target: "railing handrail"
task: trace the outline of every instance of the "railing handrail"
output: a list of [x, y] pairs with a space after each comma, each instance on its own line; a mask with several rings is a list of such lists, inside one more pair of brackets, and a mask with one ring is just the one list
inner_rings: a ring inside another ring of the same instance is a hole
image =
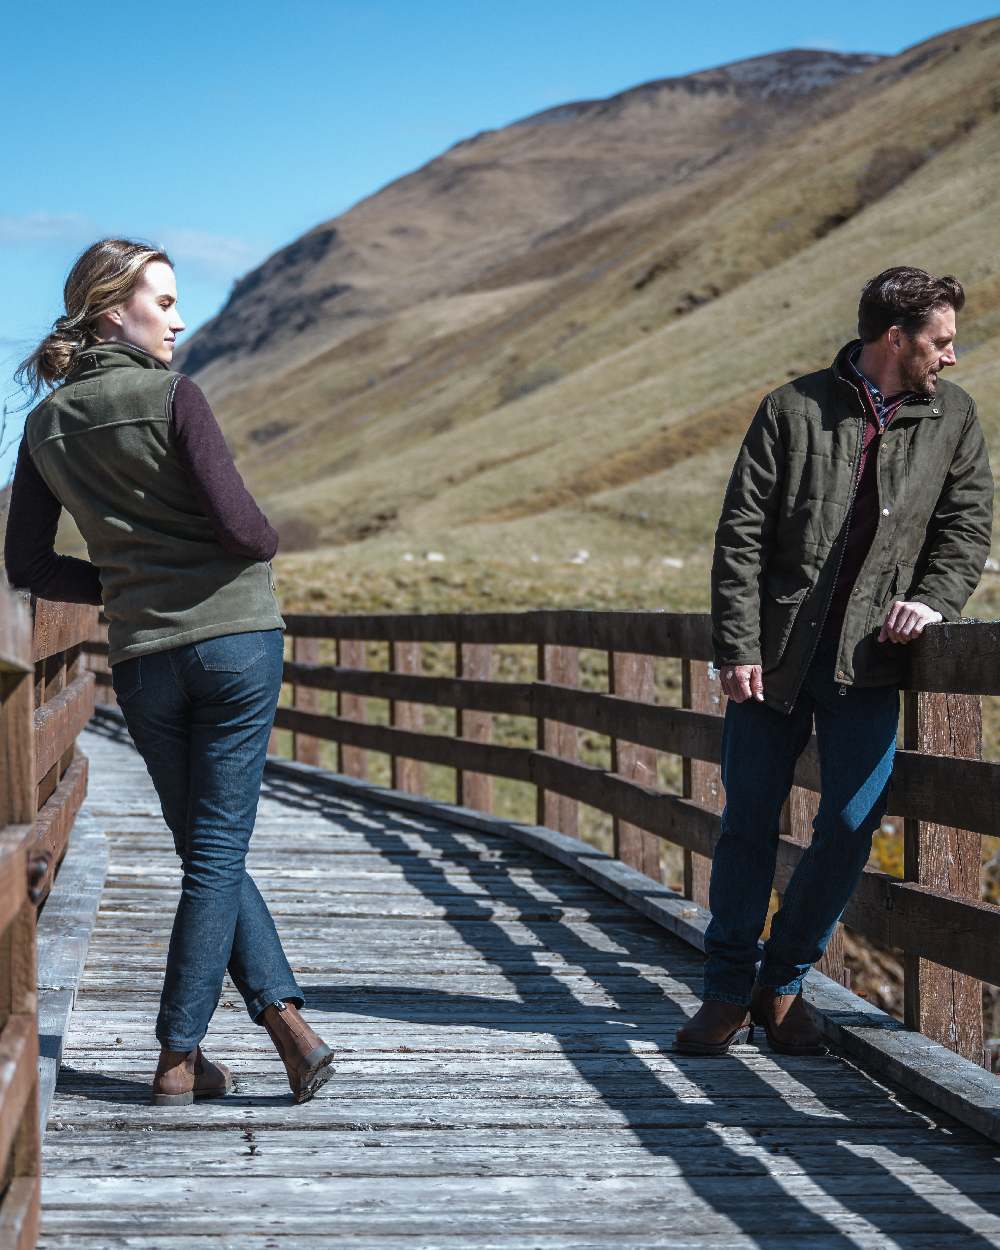
[[[577, 803], [601, 809], [614, 818], [616, 855], [637, 868], [656, 873], [661, 839], [684, 850], [686, 896], [707, 906], [708, 865], [720, 830], [722, 791], [718, 774], [723, 699], [711, 658], [711, 619], [705, 613], [536, 609], [521, 612], [324, 614], [283, 613], [294, 652], [284, 667], [295, 705], [278, 707], [274, 728], [292, 732], [295, 757], [317, 763], [317, 740], [337, 742], [339, 771], [364, 776], [366, 752], [389, 754], [397, 788], [419, 789], [421, 764], [442, 764], [456, 769], [458, 801], [489, 808], [492, 777], [515, 779], [537, 787], [539, 822], [575, 833]], [[1000, 986], [1000, 908], [982, 901], [967, 864], [978, 860], [980, 834], [1000, 830], [1000, 762], [981, 760], [981, 695], [1000, 692], [1000, 620], [932, 624], [907, 650], [908, 672], [902, 684], [905, 746], [897, 753], [887, 810], [905, 819], [904, 879], [867, 868], [844, 914], [845, 924], [875, 942], [902, 950], [907, 963], [906, 1022], [982, 1061], [982, 1025], [976, 1039], [971, 1006], [982, 980]], [[775, 889], [782, 891], [804, 852], [820, 780], [815, 738], [799, 760], [780, 839]], [[489, 666], [492, 646], [535, 647], [538, 671], [534, 681], [495, 681]], [[653, 658], [682, 661], [685, 707], [653, 703]], [[494, 714], [531, 717], [539, 726], [535, 747], [492, 743], [490, 723]], [[578, 689], [576, 655], [581, 648], [608, 653], [611, 690]], [[598, 768], [576, 758], [577, 728], [611, 738], [613, 768]], [[683, 758], [684, 795], [654, 788], [656, 752], [669, 752]], [[420, 673], [422, 644], [453, 644], [457, 663], [454, 676]], [[423, 731], [420, 709], [431, 705], [457, 709], [457, 736]], [[948, 978], [944, 991], [968, 1036], [955, 1045], [955, 1021], [942, 1025], [932, 982], [938, 972]], [[364, 699], [387, 699], [392, 710], [390, 725], [365, 723]], [[366, 668], [366, 643], [390, 644], [390, 672]], [[841, 949], [832, 941], [822, 970], [845, 980]], [[316, 691], [333, 691], [338, 701], [336, 716], [317, 710]], [[336, 663], [318, 663], [321, 641], [336, 642]], [[965, 875], [957, 884], [948, 877], [948, 860], [965, 864]]]

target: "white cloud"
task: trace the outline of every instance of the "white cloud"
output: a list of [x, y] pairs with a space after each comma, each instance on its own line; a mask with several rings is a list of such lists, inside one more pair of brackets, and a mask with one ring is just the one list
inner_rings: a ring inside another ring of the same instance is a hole
[[91, 219], [76, 213], [57, 214], [42, 212], [36, 212], [20, 215], [0, 215], [0, 243], [28, 244], [37, 243], [56, 243], [85, 244], [89, 239], [99, 237], [98, 227]]
[[258, 244], [233, 236], [222, 235], [190, 228], [171, 228], [167, 227], [154, 237], [175, 261], [194, 265], [210, 273], [228, 276], [238, 272], [242, 273], [248, 265], [256, 263], [266, 255], [267, 249]]
[[210, 276], [230, 278], [263, 259], [269, 250], [266, 246], [234, 236], [219, 234], [194, 228], [165, 226], [151, 231], [130, 229], [115, 231], [83, 214], [38, 211], [19, 215], [0, 215], [0, 245], [32, 246], [61, 245], [80, 250], [98, 239], [117, 233], [131, 236], [164, 248], [176, 262], [191, 266]]

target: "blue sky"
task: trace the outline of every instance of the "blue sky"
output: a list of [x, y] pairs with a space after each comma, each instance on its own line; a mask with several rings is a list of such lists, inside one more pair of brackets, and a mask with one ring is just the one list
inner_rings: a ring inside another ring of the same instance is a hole
[[[946, 29], [994, 15], [997, 8], [969, 1], [805, 5], [778, 0], [762, 6], [720, 0], [709, 6], [638, 0], [310, 0], [219, 0], [162, 5], [39, 0], [7, 8], [0, 99], [5, 125], [6, 180], [0, 222], [0, 396], [17, 409], [23, 402], [10, 379], [14, 366], [62, 312], [62, 284], [75, 257], [90, 241], [115, 232], [166, 245], [176, 263], [181, 312], [191, 333], [223, 305], [234, 280], [281, 246], [464, 137], [561, 102], [610, 94], [641, 82], [795, 46], [893, 53]], [[6, 480], [16, 448], [0, 448], [0, 483]], [[8, 413], [6, 445], [23, 423], [24, 410]]]

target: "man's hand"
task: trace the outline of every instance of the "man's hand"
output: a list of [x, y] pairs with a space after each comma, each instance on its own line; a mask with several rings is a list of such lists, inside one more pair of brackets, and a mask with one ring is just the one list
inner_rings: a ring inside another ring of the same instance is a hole
[[919, 637], [926, 625], [944, 620], [942, 614], [917, 601], [894, 601], [881, 628], [878, 638], [879, 643], [888, 640], [899, 643], [908, 643]]
[[763, 702], [763, 691], [762, 668], [759, 664], [749, 665], [723, 666], [720, 670], [720, 679], [723, 691], [733, 701], [739, 703], [751, 697]]

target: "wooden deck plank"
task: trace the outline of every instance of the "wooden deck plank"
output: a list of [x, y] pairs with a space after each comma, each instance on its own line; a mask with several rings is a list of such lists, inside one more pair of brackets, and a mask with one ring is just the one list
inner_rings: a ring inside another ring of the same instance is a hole
[[232, 1066], [237, 1088], [226, 1098], [178, 1108], [151, 1108], [148, 1088], [158, 1049], [152, 1030], [181, 873], [144, 768], [122, 733], [103, 720], [83, 736], [92, 771], [88, 807], [99, 814], [111, 845], [107, 881], [69, 1029], [45, 1140], [41, 1250], [184, 1250], [208, 1246], [258, 1250], [319, 1250], [346, 1236], [353, 1249], [578, 1250], [619, 1247], [680, 1250], [799, 1250], [1000, 1247], [1000, 1147], [841, 1057], [786, 1057], [743, 1045], [722, 1060], [670, 1054], [672, 1034], [697, 1007], [702, 979], [699, 953], [572, 872], [496, 835], [321, 792], [283, 778], [263, 789], [248, 865], [270, 905], [307, 1000], [304, 1014], [338, 1051], [336, 1073], [312, 1102], [292, 1106], [280, 1061], [228, 978], [203, 1047]]

